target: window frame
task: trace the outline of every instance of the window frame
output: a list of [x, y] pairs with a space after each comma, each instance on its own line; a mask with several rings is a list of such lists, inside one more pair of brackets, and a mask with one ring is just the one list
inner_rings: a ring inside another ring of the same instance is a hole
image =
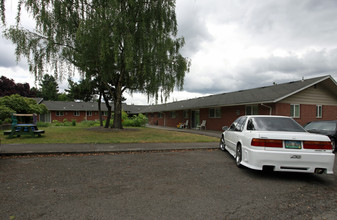
[[80, 116], [80, 111], [74, 111], [73, 114], [73, 116], [77, 116], [76, 117]]
[[209, 108], [209, 115], [208, 113], [209, 118], [221, 118], [221, 109], [220, 107], [218, 108]]
[[323, 106], [321, 105], [316, 105], [316, 118], [322, 118], [323, 112]]
[[259, 114], [259, 110], [258, 105], [246, 105], [245, 108], [245, 115], [257, 115]]
[[87, 111], [86, 114], [86, 116], [92, 116], [92, 114], [93, 116], [92, 111]]
[[55, 114], [57, 116], [64, 116], [64, 112], [62, 111], [56, 111]]
[[[290, 104], [290, 117], [295, 118], [300, 118], [301, 114], [300, 113], [301, 108], [300, 110], [300, 104]], [[296, 113], [298, 110], [298, 116]], [[298, 107], [298, 109], [295, 108]]]
[[184, 110], [183, 112], [184, 118], [189, 118], [189, 111], [188, 110]]

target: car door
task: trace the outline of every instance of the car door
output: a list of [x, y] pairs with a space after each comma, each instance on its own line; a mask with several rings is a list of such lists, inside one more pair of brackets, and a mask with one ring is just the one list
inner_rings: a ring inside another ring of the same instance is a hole
[[226, 146], [232, 151], [234, 151], [236, 150], [236, 146], [239, 139], [239, 137], [243, 129], [243, 126], [245, 122], [247, 117], [243, 116], [235, 120], [226, 132], [224, 137]]

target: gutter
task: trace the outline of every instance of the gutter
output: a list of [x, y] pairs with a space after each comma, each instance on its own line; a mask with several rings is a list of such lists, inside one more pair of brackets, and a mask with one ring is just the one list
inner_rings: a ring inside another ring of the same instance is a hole
[[270, 109], [269, 115], [272, 115], [272, 107], [264, 104], [262, 103], [260, 103], [262, 107], [263, 106], [269, 108], [269, 111]]

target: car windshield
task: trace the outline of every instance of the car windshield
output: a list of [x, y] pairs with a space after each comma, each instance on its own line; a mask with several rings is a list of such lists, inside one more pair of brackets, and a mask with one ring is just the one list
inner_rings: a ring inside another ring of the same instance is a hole
[[336, 127], [336, 122], [332, 121], [322, 121], [320, 122], [312, 122], [306, 125], [305, 128], [305, 129], [309, 131], [310, 130], [314, 130], [331, 131], [335, 131]]
[[247, 130], [269, 131], [284, 131], [301, 132], [305, 132], [305, 130], [296, 122], [292, 119], [291, 118], [275, 117], [255, 117], [250, 120], [247, 125]]

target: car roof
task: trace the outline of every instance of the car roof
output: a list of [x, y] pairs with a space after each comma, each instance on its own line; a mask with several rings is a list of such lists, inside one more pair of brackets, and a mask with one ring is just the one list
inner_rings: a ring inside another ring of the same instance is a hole
[[263, 117], [266, 118], [264, 117], [273, 118], [292, 118], [288, 116], [273, 115], [246, 115], [245, 117], [253, 118], [254, 117], [255, 118], [259, 117]]
[[312, 121], [307, 124], [311, 123], [315, 123], [326, 122], [333, 122], [337, 123], [337, 120], [321, 120], [317, 121]]

